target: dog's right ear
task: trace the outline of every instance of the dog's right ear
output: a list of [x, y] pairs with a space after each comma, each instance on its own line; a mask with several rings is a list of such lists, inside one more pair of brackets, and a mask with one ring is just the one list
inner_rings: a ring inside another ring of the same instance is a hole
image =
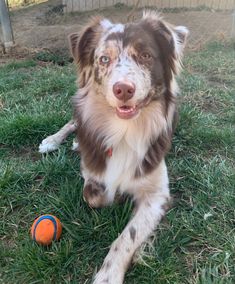
[[102, 19], [97, 17], [97, 18], [92, 19], [92, 21], [86, 26], [79, 36], [78, 33], [74, 33], [69, 36], [70, 47], [72, 55], [76, 64], [78, 64], [79, 68], [83, 69], [83, 68], [93, 64], [94, 60], [94, 52], [101, 37], [103, 30], [103, 29], [101, 25], [101, 21]]
[[79, 36], [79, 34], [77, 33], [72, 33], [74, 34], [70, 34], [68, 38], [69, 39], [70, 49], [72, 55], [75, 60], [78, 56], [77, 51]]

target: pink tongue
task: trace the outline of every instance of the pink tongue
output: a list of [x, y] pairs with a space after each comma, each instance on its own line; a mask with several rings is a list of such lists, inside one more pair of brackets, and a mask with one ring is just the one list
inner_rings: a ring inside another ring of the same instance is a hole
[[134, 108], [130, 106], [123, 106], [118, 108], [120, 109], [118, 110], [125, 112], [130, 112], [134, 110]]

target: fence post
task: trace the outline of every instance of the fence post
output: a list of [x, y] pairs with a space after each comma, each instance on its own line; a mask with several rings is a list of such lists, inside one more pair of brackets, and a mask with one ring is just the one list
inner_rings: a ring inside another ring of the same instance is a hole
[[231, 34], [232, 38], [234, 37], [235, 39], [235, 11], [234, 9], [232, 16], [232, 30]]
[[14, 45], [13, 33], [12, 30], [9, 14], [8, 8], [6, 4], [5, 0], [0, 0], [0, 20], [2, 28], [3, 37], [3, 41], [5, 48], [8, 48]]

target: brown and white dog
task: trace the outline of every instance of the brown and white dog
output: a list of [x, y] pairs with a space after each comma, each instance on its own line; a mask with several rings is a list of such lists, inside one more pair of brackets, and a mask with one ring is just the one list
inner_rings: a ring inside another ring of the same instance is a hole
[[84, 198], [91, 207], [101, 207], [112, 203], [117, 192], [130, 194], [134, 199], [136, 206], [135, 213], [123, 231], [113, 243], [103, 263], [94, 280], [95, 284], [107, 283], [114, 284], [123, 283], [124, 275], [136, 250], [149, 236], [154, 230], [164, 214], [169, 198], [168, 176], [164, 158], [170, 147], [176, 118], [176, 98], [178, 89], [175, 77], [180, 71], [182, 53], [188, 33], [187, 27], [179, 26], [175, 27], [167, 23], [154, 11], [146, 11], [140, 21], [136, 23], [120, 24], [113, 24], [108, 19], [94, 18], [80, 35], [74, 34], [70, 35], [71, 51], [78, 68], [79, 76], [78, 81], [79, 89], [73, 100], [75, 112], [74, 120], [65, 125], [60, 131], [44, 140], [40, 146], [40, 151], [44, 152], [56, 149], [69, 133], [76, 131], [81, 155], [81, 166], [84, 179]]

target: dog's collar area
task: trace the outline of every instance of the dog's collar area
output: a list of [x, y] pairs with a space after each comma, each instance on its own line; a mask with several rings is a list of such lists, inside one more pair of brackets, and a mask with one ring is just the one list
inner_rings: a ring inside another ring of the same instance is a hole
[[114, 149], [110, 148], [106, 151], [108, 157], [112, 157], [112, 154], [113, 150]]

